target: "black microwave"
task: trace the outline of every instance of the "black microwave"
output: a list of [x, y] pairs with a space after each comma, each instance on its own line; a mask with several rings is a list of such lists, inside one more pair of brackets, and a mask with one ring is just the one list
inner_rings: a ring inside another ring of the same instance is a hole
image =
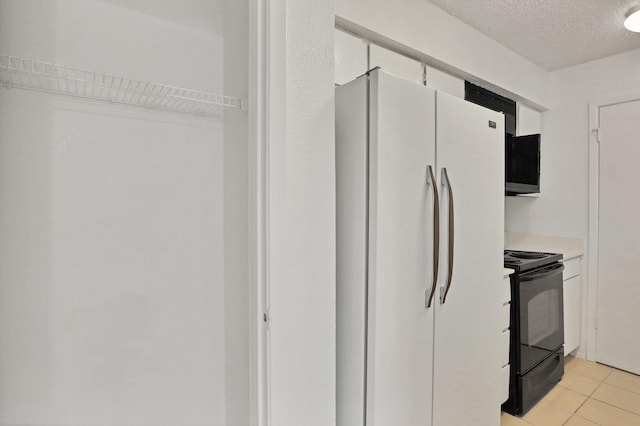
[[505, 195], [512, 195], [540, 193], [540, 134], [535, 134], [523, 136], [513, 136], [507, 133], [505, 136]]

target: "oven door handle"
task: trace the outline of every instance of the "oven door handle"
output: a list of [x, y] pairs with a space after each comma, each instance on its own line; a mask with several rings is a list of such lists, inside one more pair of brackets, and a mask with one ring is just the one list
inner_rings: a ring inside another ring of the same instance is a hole
[[531, 281], [546, 278], [557, 274], [562, 272], [565, 268], [565, 267], [562, 263], [559, 263], [549, 266], [537, 271], [534, 271], [520, 275], [520, 282]]
[[434, 295], [436, 290], [439, 264], [439, 233], [440, 229], [439, 218], [439, 196], [432, 165], [427, 165], [427, 184], [433, 186], [434, 196], [434, 207], [433, 211], [434, 215], [433, 232], [433, 274], [431, 287], [426, 298], [425, 308], [430, 308], [433, 300]]

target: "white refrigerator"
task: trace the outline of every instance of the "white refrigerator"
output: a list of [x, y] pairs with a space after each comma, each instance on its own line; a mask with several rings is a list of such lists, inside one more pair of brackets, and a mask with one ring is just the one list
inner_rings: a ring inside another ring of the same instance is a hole
[[499, 315], [503, 277], [504, 188], [504, 115], [375, 69], [365, 75], [336, 89], [337, 239], [337, 425], [342, 426], [408, 426], [499, 425], [501, 396], [499, 382], [501, 335]]

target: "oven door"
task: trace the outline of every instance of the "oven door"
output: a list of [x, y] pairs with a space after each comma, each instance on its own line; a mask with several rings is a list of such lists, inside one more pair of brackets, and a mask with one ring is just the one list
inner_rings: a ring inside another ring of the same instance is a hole
[[564, 266], [559, 262], [546, 267], [519, 275], [520, 341], [520, 361], [517, 366], [518, 373], [522, 375], [541, 362], [557, 350], [564, 342], [563, 311], [563, 284], [562, 273]]

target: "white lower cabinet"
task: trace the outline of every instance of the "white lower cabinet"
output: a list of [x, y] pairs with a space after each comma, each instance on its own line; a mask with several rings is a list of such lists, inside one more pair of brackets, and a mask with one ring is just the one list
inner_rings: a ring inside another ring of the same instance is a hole
[[581, 256], [564, 262], [565, 268], [563, 275], [563, 296], [564, 330], [564, 350], [565, 356], [578, 348], [580, 343], [581, 321], [581, 279], [580, 275], [581, 261]]
[[507, 401], [509, 397], [510, 370], [510, 365], [508, 364], [502, 367], [499, 372], [499, 376], [500, 386], [499, 390], [501, 403], [503, 403]]
[[501, 339], [500, 354], [497, 365], [499, 373], [498, 373], [500, 385], [499, 392], [501, 404], [509, 398], [509, 391], [510, 369], [509, 359], [510, 347], [510, 323], [511, 297], [510, 276], [505, 276], [501, 284], [501, 294], [499, 310], [500, 310], [500, 326], [497, 331], [500, 333]]

